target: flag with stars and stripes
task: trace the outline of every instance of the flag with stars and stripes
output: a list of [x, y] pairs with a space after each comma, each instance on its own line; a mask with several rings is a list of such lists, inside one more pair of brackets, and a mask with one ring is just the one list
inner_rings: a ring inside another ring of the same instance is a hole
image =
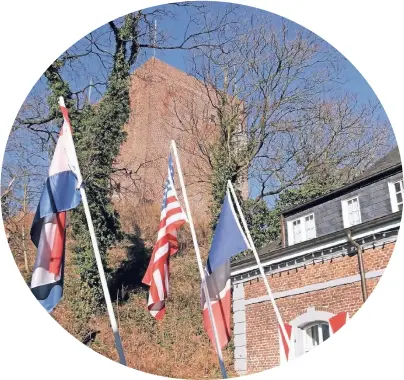
[[153, 317], [159, 320], [163, 318], [165, 314], [165, 301], [167, 297], [169, 289], [169, 262], [170, 256], [174, 255], [178, 250], [177, 230], [187, 221], [186, 215], [183, 210], [178, 200], [174, 184], [174, 170], [171, 156], [170, 154], [168, 164], [168, 175], [165, 183], [163, 200], [161, 210], [160, 224], [159, 224], [157, 241], [154, 247], [149, 265], [142, 282], [150, 287], [149, 291], [148, 308]]

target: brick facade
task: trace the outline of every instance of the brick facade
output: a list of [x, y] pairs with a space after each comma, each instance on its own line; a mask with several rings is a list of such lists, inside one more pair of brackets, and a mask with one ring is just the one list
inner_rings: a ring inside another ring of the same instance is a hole
[[[322, 263], [308, 264], [288, 271], [286, 270], [267, 277], [276, 299], [276, 303], [284, 323], [289, 323], [296, 318], [306, 312], [308, 308], [331, 313], [348, 312], [351, 318], [363, 304], [361, 286], [358, 275], [357, 281], [344, 283], [344, 279], [348, 279], [358, 274], [358, 260], [357, 255], [350, 257], [346, 255]], [[254, 373], [280, 365], [280, 346], [277, 320], [270, 301], [258, 299], [267, 294], [263, 281], [259, 277], [239, 285], [244, 286], [246, 359], [246, 372], [241, 369], [240, 373]], [[392, 242], [374, 249], [366, 249], [363, 254], [365, 272], [370, 278], [366, 279], [368, 294], [372, 292], [378, 281], [381, 273], [386, 268], [396, 243]], [[308, 291], [293, 295], [293, 291], [315, 284], [323, 289]], [[290, 290], [291, 296], [279, 296], [280, 292], [284, 292]], [[340, 279], [340, 284], [334, 287], [331, 281]]]
[[[278, 319], [253, 255], [249, 254], [243, 258], [234, 260], [232, 265], [233, 297], [234, 345], [235, 370], [240, 374], [254, 373], [280, 365], [304, 354], [331, 337], [355, 314], [374, 289], [388, 264], [396, 243], [402, 216], [402, 196], [404, 189], [400, 156], [397, 146], [352, 182], [324, 195], [282, 211], [281, 218], [281, 237], [260, 248], [258, 254], [282, 320], [289, 344], [281, 336]], [[366, 282], [366, 292], [362, 287]], [[362, 265], [358, 265], [362, 256]]]

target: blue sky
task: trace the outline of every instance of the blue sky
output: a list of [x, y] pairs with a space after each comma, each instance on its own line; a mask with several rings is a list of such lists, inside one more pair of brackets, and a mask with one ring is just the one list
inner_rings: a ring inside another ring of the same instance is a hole
[[[353, 93], [357, 93], [362, 102], [371, 101], [377, 101], [377, 97], [370, 86], [365, 79], [353, 65], [349, 61], [346, 57], [339, 53], [341, 56], [341, 61], [344, 67], [344, 74], [346, 78], [346, 82], [341, 88]], [[162, 51], [156, 50], [156, 57], [184, 71], [187, 71], [186, 57], [188, 53], [181, 51]], [[181, 38], [182, 28], [178, 27], [179, 23], [186, 23], [187, 15], [185, 11], [178, 11], [178, 20], [166, 20], [158, 23], [158, 28], [169, 30], [175, 38], [179, 39]], [[242, 7], [245, 11], [245, 17], [248, 18], [253, 14], [262, 13], [270, 14], [273, 20], [274, 25], [280, 26], [282, 18], [274, 14], [265, 11], [250, 7]], [[220, 4], [211, 5], [219, 10], [226, 5], [226, 3]], [[297, 28], [305, 29], [299, 25], [288, 20], [291, 23]], [[153, 51], [149, 51], [147, 56], [151, 57], [153, 55]]]
[[[340, 85], [341, 89], [358, 94], [360, 102], [376, 102], [377, 98], [371, 87], [351, 63], [346, 58], [341, 55], [341, 62], [344, 67], [344, 75], [346, 79], [346, 83]], [[105, 72], [102, 68], [98, 59], [94, 55], [81, 60], [82, 65], [79, 70], [73, 71], [66, 71], [65, 79], [69, 80], [72, 89], [78, 89], [88, 85], [91, 77], [94, 82], [102, 81], [102, 73]], [[163, 31], [171, 36], [173, 44], [181, 40], [189, 18], [189, 13], [195, 12], [192, 9], [175, 7], [171, 9], [176, 13], [174, 18], [165, 17], [158, 21], [157, 28], [159, 32]], [[189, 71], [187, 62], [189, 51], [177, 50], [155, 50], [156, 57], [177, 68], [186, 72]], [[268, 12], [249, 7], [242, 7], [243, 16], [247, 19], [253, 15], [268, 14]], [[137, 61], [136, 66], [141, 64], [153, 56], [153, 49], [143, 49], [142, 53]], [[212, 15], [223, 10], [229, 4], [223, 3], [210, 3], [209, 7], [212, 9]], [[45, 83], [43, 77], [33, 88], [34, 92], [39, 94], [45, 89]], [[278, 15], [270, 14], [272, 19], [273, 25], [278, 28], [281, 24], [282, 20]], [[92, 102], [98, 100], [102, 95], [103, 87], [100, 87], [101, 93], [98, 94], [96, 90], [92, 90]], [[101, 26], [95, 33], [99, 35], [109, 31], [109, 26]], [[292, 28], [298, 29], [303, 27], [291, 22]], [[81, 46], [86, 43], [84, 39], [74, 45]], [[383, 111], [380, 111], [380, 117], [388, 119]], [[103, 37], [99, 40], [103, 43]], [[152, 11], [152, 8], [145, 11]]]
[[[341, 61], [344, 67], [344, 74], [346, 78], [346, 83], [340, 86], [341, 88], [350, 92], [357, 93], [361, 101], [365, 102], [370, 101], [377, 101], [377, 97], [367, 82], [351, 63], [341, 53]], [[191, 9], [174, 7], [175, 17], [171, 19], [167, 17], [158, 21], [157, 27], [159, 32], [165, 31], [172, 37], [172, 41], [180, 41], [185, 29]], [[160, 50], [156, 50], [156, 57], [184, 71], [188, 71], [188, 67], [186, 62], [188, 53], [187, 51], [175, 50], [166, 51]], [[100, 68], [99, 62], [93, 57], [83, 61], [92, 73], [97, 73]], [[249, 18], [252, 14], [269, 13], [265, 11], [250, 7], [242, 7], [245, 17]], [[153, 49], [147, 49], [142, 52], [143, 56], [139, 57], [137, 65], [143, 63], [146, 59], [153, 56]], [[84, 79], [80, 78], [71, 78], [78, 88], [89, 83], [89, 76]], [[223, 10], [227, 3], [209, 3], [213, 12]], [[275, 14], [271, 14], [274, 26], [280, 25], [282, 19]], [[92, 91], [93, 101], [100, 97], [93, 91]], [[106, 30], [109, 26], [103, 26], [99, 28], [99, 32]], [[294, 23], [291, 24], [298, 28], [303, 28]], [[150, 11], [156, 8], [150, 8], [146, 11]], [[37, 88], [42, 85], [38, 83]]]

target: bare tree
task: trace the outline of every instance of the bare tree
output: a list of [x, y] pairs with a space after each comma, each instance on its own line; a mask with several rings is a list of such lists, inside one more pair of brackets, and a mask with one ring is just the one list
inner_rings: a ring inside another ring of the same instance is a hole
[[[199, 103], [187, 100], [188, 113], [178, 113], [185, 100], [179, 97], [170, 110], [181, 121], [180, 128], [194, 139], [195, 144], [179, 146], [200, 158], [195, 161], [194, 182], [209, 182], [213, 178], [208, 174], [215, 164], [218, 145], [224, 151], [225, 161], [231, 167], [232, 179], [241, 184], [247, 174], [256, 195], [260, 198], [276, 195], [286, 189], [303, 183], [309, 178], [320, 174], [333, 185], [349, 180], [385, 152], [391, 132], [388, 122], [376, 119], [381, 105], [360, 104], [356, 97], [335, 91], [343, 80], [340, 64], [340, 56], [328, 45], [314, 34], [283, 21], [281, 26], [275, 25], [270, 15], [253, 14], [250, 19], [243, 18], [237, 6], [230, 5], [218, 11], [203, 3], [184, 2], [131, 13], [131, 30], [123, 32], [124, 18], [112, 21], [86, 36], [63, 54], [49, 67], [22, 107], [13, 127], [6, 154], [9, 159], [20, 150], [24, 151], [25, 168], [36, 181], [43, 180], [47, 164], [56, 139], [58, 123], [57, 102], [48, 103], [49, 88], [61, 75], [68, 86], [66, 96], [78, 113], [88, 101], [90, 85], [98, 99], [103, 94], [118, 54], [123, 52], [128, 70], [132, 70], [151, 49], [171, 51], [177, 48], [191, 53], [191, 73], [200, 80], [199, 86], [206, 94], [206, 106], [202, 111]], [[154, 20], [176, 19], [176, 8], [188, 11], [189, 16], [182, 37], [175, 39], [164, 28], [154, 31]], [[128, 179], [131, 187], [136, 188], [141, 179], [136, 170], [116, 165], [115, 177], [123, 176]], [[14, 169], [16, 158], [5, 160], [2, 179], [4, 187]], [[22, 194], [22, 183], [17, 181], [18, 193]], [[30, 199], [36, 199], [33, 187]], [[152, 163], [139, 163], [139, 168]]]
[[[355, 95], [342, 92], [340, 85], [344, 79], [340, 56], [335, 50], [315, 35], [284, 21], [280, 27], [273, 26], [271, 16], [257, 17], [228, 26], [222, 37], [220, 48], [205, 48], [193, 53], [191, 71], [200, 81], [216, 113], [214, 122], [219, 143], [215, 145], [221, 151], [222, 159], [230, 168], [232, 180], [236, 182], [247, 172], [255, 194], [259, 198], [277, 195], [285, 189], [299, 185], [314, 177], [318, 180], [328, 181], [332, 187], [350, 180], [387, 151], [392, 131], [387, 121], [379, 118], [380, 104], [361, 104]], [[187, 131], [199, 141], [198, 155], [204, 156], [213, 169], [216, 151], [211, 140], [200, 140], [200, 135], [207, 124], [188, 116], [181, 121], [188, 126]], [[190, 115], [194, 111], [190, 105]]]
[[[74, 109], [80, 112], [89, 100], [88, 94], [91, 88], [96, 99], [101, 99], [108, 84], [108, 79], [117, 62], [116, 55], [123, 54], [127, 71], [132, 71], [152, 49], [170, 51], [175, 50], [192, 51], [202, 49], [220, 48], [223, 43], [218, 37], [235, 22], [233, 15], [238, 6], [230, 4], [218, 12], [212, 13], [208, 4], [195, 2], [182, 2], [138, 11], [110, 22], [86, 36], [71, 47], [49, 66], [22, 106], [13, 126], [14, 142], [9, 142], [12, 148], [8, 147], [7, 156], [15, 153], [18, 140], [30, 141], [32, 154], [36, 154], [35, 163], [40, 166], [47, 162], [56, 141], [60, 119], [56, 98], [51, 96], [52, 90], [56, 87]], [[182, 36], [174, 38], [170, 32], [161, 26], [155, 31], [154, 21], [175, 20], [178, 16], [175, 9], [181, 9], [182, 21], [185, 13], [188, 19], [183, 26]], [[139, 179], [134, 170], [124, 167], [116, 167], [117, 176], [126, 176], [135, 188]], [[27, 148], [20, 143], [20, 148]], [[131, 30], [126, 30], [128, 25]], [[145, 162], [141, 166], [149, 164]], [[127, 23], [128, 18], [132, 21]], [[35, 171], [40, 174], [36, 167]], [[41, 171], [43, 177], [45, 172]]]

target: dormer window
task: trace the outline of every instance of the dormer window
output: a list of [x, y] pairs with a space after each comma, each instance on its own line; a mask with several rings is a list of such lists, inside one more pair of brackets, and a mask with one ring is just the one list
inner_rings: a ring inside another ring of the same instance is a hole
[[395, 182], [390, 182], [389, 185], [390, 196], [392, 209], [393, 212], [401, 211], [403, 208], [403, 179], [400, 180]]
[[361, 213], [360, 208], [359, 197], [357, 196], [352, 198], [345, 200], [342, 201], [342, 208], [344, 228], [347, 228], [361, 223]]
[[314, 214], [311, 214], [305, 217], [306, 236], [306, 240], [312, 239], [316, 237], [315, 223], [314, 218]]
[[300, 243], [300, 242], [315, 238], [316, 236], [315, 222], [314, 213], [307, 215], [288, 222], [288, 241], [289, 245]]
[[294, 243], [298, 243], [302, 241], [302, 236], [301, 219], [297, 219], [292, 222], [292, 227], [293, 239]]

